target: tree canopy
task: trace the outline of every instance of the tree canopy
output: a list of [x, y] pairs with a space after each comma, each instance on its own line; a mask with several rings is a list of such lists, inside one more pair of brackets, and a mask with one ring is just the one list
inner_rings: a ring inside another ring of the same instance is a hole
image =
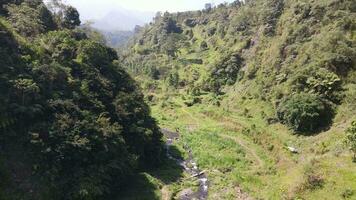
[[[123, 69], [115, 50], [90, 39], [84, 32], [74, 28], [80, 24], [79, 14], [75, 8], [66, 5], [63, 11], [54, 12], [47, 9], [41, 1], [26, 1], [21, 3], [7, 5], [7, 20], [0, 18], [0, 104], [0, 135], [1, 159], [5, 161], [0, 164], [1, 169], [11, 170], [4, 189], [0, 187], [1, 193], [5, 192], [9, 198], [16, 198], [17, 195], [24, 196], [28, 199], [107, 199], [119, 191], [124, 181], [140, 167], [155, 167], [160, 161], [162, 154], [161, 133], [155, 121], [150, 115], [150, 110], [144, 101], [144, 97], [136, 83]], [[29, 182], [26, 186], [19, 182]], [[11, 169], [12, 164], [18, 166]]]

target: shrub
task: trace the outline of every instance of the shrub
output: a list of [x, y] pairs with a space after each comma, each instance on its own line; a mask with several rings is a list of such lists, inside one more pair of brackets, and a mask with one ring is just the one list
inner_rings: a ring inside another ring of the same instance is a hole
[[303, 92], [317, 94], [335, 103], [339, 103], [342, 97], [341, 79], [335, 74], [326, 69], [322, 68], [314, 67], [310, 67], [299, 72], [291, 82], [291, 86], [295, 92]]
[[353, 121], [351, 125], [346, 131], [346, 141], [347, 145], [351, 148], [350, 149], [353, 153], [353, 161], [356, 162], [356, 121], [354, 121], [354, 123]]
[[211, 72], [211, 77], [208, 81], [210, 91], [215, 92], [213, 93], [218, 93], [222, 92], [220, 90], [222, 86], [227, 85], [231, 85], [235, 84], [238, 78], [238, 75], [241, 68], [243, 64], [243, 58], [240, 57], [240, 55], [235, 53], [236, 54], [230, 54], [224, 57], [215, 64], [212, 68], [210, 74]]
[[172, 72], [168, 77], [167, 79], [168, 85], [173, 87], [176, 88], [178, 87], [179, 83], [179, 76], [178, 72]]
[[324, 185], [326, 180], [325, 179], [318, 169], [320, 168], [320, 164], [318, 160], [312, 159], [311, 162], [306, 165], [304, 169], [303, 177], [304, 181], [303, 182], [300, 186], [299, 191], [300, 189], [300, 192], [308, 190], [316, 190], [322, 188]]
[[320, 175], [313, 174], [309, 174], [307, 177], [305, 184], [305, 187], [308, 189], [317, 189], [323, 187], [324, 183], [324, 180], [322, 176]]
[[207, 33], [209, 37], [215, 35], [217, 29], [214, 27], [210, 27], [212, 28], [208, 28]]
[[200, 45], [200, 49], [203, 50], [207, 50], [208, 49], [208, 45], [207, 42], [203, 41], [202, 41]]
[[194, 27], [198, 24], [197, 23], [195, 19], [188, 18], [190, 19], [185, 19], [184, 22], [185, 25], [190, 27]]
[[344, 198], [342, 199], [347, 199], [351, 198], [354, 194], [354, 191], [352, 189], [348, 188], [349, 189], [345, 189], [345, 191], [340, 195]]
[[309, 133], [314, 132], [329, 125], [331, 122], [334, 115], [331, 105], [324, 101], [318, 96], [313, 94], [303, 93], [299, 93], [301, 94], [296, 94], [282, 101], [277, 110], [277, 116], [281, 122], [287, 125], [295, 131], [305, 133]]

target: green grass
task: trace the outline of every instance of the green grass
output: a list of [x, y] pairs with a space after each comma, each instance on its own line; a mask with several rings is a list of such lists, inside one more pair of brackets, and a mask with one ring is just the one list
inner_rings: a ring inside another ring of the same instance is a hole
[[[163, 80], [159, 81], [158, 88], [150, 91], [156, 98], [151, 104], [153, 116], [159, 121], [161, 127], [181, 130], [182, 138], [181, 143], [186, 143], [191, 147], [200, 167], [207, 171], [211, 184], [209, 199], [237, 199], [236, 187], [241, 187], [253, 197], [264, 199], [341, 199], [344, 191], [356, 191], [355, 175], [356, 171], [355, 164], [351, 162], [351, 154], [343, 143], [344, 132], [355, 116], [355, 72], [350, 72], [349, 77], [342, 77], [346, 93], [344, 101], [339, 107], [331, 129], [312, 136], [298, 136], [282, 124], [268, 124], [267, 119], [276, 118], [275, 111], [280, 99], [289, 95], [293, 91], [289, 81], [294, 78], [297, 70], [304, 69], [327, 58], [328, 53], [340, 48], [329, 41], [327, 36], [337, 35], [339, 28], [337, 21], [343, 19], [342, 15], [348, 15], [340, 8], [330, 8], [336, 1], [327, 0], [323, 1], [283, 1], [286, 5], [277, 23], [275, 36], [265, 36], [259, 13], [268, 10], [262, 1], [250, 7], [243, 7], [239, 10], [232, 9], [232, 14], [226, 22], [233, 24], [246, 14], [256, 26], [250, 26], [248, 31], [236, 31], [230, 26], [225, 27], [226, 34], [223, 39], [217, 34], [208, 37], [205, 30], [211, 27], [221, 25], [218, 20], [219, 12], [214, 12], [205, 16], [210, 19], [208, 24], [198, 25], [192, 28], [196, 41], [179, 49], [180, 53], [177, 59], [154, 59], [168, 74], [172, 67], [179, 72], [180, 80], [185, 84], [177, 89], [167, 87]], [[244, 60], [244, 65], [241, 71], [245, 73], [245, 77], [234, 85], [222, 88], [225, 94], [218, 98], [211, 93], [201, 95], [202, 103], [189, 107], [184, 104], [193, 98], [188, 92], [189, 88], [195, 87], [204, 90], [204, 84], [210, 75], [210, 67], [229, 52], [239, 53]], [[296, 15], [296, 9], [310, 4], [312, 10], [321, 7], [327, 14], [317, 23], [310, 23], [314, 20]], [[305, 189], [308, 165], [322, 177], [325, 182], [321, 188]], [[339, 38], [338, 43], [350, 40], [354, 41], [355, 35], [353, 30], [341, 33], [348, 39]], [[202, 58], [204, 64], [181, 64], [178, 60]], [[300, 154], [292, 154], [287, 149], [288, 145], [299, 149]], [[203, 41], [207, 41], [209, 49], [202, 51], [199, 44]], [[334, 15], [336, 9], [340, 16], [332, 20], [325, 16]], [[221, 107], [214, 105], [219, 100]], [[310, 35], [303, 36], [305, 32], [310, 32]], [[254, 44], [247, 45], [251, 40]], [[194, 79], [193, 74], [199, 78]], [[212, 41], [217, 42], [213, 46]], [[351, 198], [356, 198], [356, 194]]]
[[[180, 128], [182, 136], [182, 141], [190, 146], [200, 168], [206, 170], [210, 181], [209, 199], [236, 199], [236, 187], [241, 186], [251, 197], [266, 199], [291, 199], [295, 198], [312, 199], [340, 199], [345, 190], [356, 191], [356, 169], [355, 164], [351, 162], [351, 156], [342, 142], [344, 129], [334, 126], [328, 131], [310, 137], [294, 135], [291, 131], [281, 124], [268, 125], [261, 114], [262, 110], [268, 116], [273, 115], [272, 105], [260, 100], [244, 98], [240, 96], [230, 96], [223, 101], [223, 107], [218, 107], [204, 103], [195, 105], [187, 108], [179, 95], [172, 95], [166, 102], [166, 106], [162, 107], [162, 103], [152, 107], [153, 114], [159, 122], [161, 126], [173, 129]], [[311, 166], [314, 170], [321, 174], [324, 180], [323, 187], [311, 190], [302, 188], [306, 180], [305, 167], [315, 160], [319, 162], [318, 166]], [[300, 150], [300, 154], [291, 154], [285, 147], [294, 146]], [[246, 114], [244, 107], [248, 110]]]

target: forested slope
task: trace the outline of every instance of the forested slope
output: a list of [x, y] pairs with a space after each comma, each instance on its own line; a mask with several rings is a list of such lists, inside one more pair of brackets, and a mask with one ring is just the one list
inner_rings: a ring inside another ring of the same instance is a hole
[[[180, 129], [184, 136], [184, 142], [191, 146], [201, 168], [208, 170], [208, 176], [212, 179], [210, 199], [237, 199], [239, 195], [236, 188], [241, 187], [253, 197], [265, 199], [328, 199], [351, 198], [356, 189], [354, 181], [356, 169], [349, 146], [345, 144], [345, 132], [351, 133], [355, 129], [349, 128], [356, 115], [356, 11], [355, 2], [351, 0], [338, 1], [334, 0], [313, 1], [309, 0], [248, 0], [244, 3], [237, 1], [231, 4], [222, 4], [212, 9], [197, 11], [174, 13], [158, 13], [153, 22], [142, 29], [134, 38], [128, 48], [119, 50], [126, 68], [141, 84], [153, 109], [155, 115], [163, 126]], [[236, 153], [234, 143], [241, 148]]]
[[143, 100], [143, 95], [135, 82], [122, 68], [115, 51], [90, 38], [80, 29], [76, 28], [80, 23], [78, 10], [54, 0], [50, 11], [41, 0], [26, 0], [24, 1], [1, 1], [0, 10], [0, 150], [0, 199], [110, 199], [119, 192], [126, 180], [140, 168], [157, 166], [161, 158], [161, 134], [155, 121], [150, 115], [150, 110]]

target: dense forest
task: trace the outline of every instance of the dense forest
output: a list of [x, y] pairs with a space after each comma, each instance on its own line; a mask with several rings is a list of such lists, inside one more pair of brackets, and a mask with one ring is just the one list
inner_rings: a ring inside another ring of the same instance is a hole
[[[203, 169], [209, 170], [208, 175], [212, 182], [209, 194], [209, 199], [241, 199], [236, 190], [247, 191], [251, 198], [264, 199], [328, 199], [355, 198], [356, 188], [355, 181], [356, 167], [352, 160], [352, 155], [355, 150], [355, 126], [356, 106], [356, 5], [354, 0], [247, 0], [227, 3], [197, 11], [170, 13], [158, 13], [152, 22], [138, 32], [127, 47], [119, 49], [126, 70], [140, 83], [153, 110], [154, 115], [163, 126], [181, 130], [184, 142], [175, 144], [179, 146], [190, 145], [197, 161]], [[178, 191], [187, 186], [173, 185], [172, 190]], [[234, 152], [236, 146], [240, 146], [239, 153]]]
[[145, 103], [139, 87], [123, 69], [116, 52], [91, 38], [81, 29], [76, 27], [80, 26], [79, 12], [74, 8], [54, 0], [47, 6], [40, 0], [9, 0], [0, 2], [0, 103], [0, 199], [109, 199], [118, 192], [128, 178], [141, 168], [149, 168], [157, 166], [162, 156], [161, 134], [155, 121], [150, 115], [150, 109]]

